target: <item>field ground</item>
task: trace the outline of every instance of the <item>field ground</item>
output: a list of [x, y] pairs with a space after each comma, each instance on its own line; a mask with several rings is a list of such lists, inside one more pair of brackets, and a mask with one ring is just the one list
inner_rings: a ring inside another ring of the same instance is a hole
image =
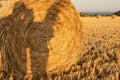
[[110, 18], [112, 17], [102, 17], [98, 18], [94, 17], [81, 17], [81, 20], [83, 24], [84, 35], [83, 46], [83, 51], [80, 60], [80, 62], [78, 63], [80, 67], [80, 79], [87, 80], [120, 80], [120, 17]]

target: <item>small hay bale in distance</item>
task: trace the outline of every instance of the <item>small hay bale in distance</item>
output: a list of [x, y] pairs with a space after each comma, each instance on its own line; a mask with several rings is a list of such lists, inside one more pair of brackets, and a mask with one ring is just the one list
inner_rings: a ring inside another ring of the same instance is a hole
[[111, 18], [116, 18], [118, 16], [116, 15], [111, 15]]
[[99, 15], [96, 15], [96, 18], [101, 18], [103, 16]]
[[14, 70], [14, 76], [18, 76], [16, 75], [22, 76], [25, 74], [26, 70], [26, 54], [25, 49], [30, 47], [31, 51], [30, 55], [31, 57], [31, 65], [33, 73], [33, 74], [36, 78], [37, 75], [43, 76], [48, 75], [54, 72], [57, 73], [62, 74], [62, 72], [69, 69], [71, 65], [76, 64], [76, 63], [79, 59], [81, 47], [82, 35], [82, 27], [79, 14], [75, 9], [70, 0], [19, 0], [9, 1], [9, 0], [5, 2], [7, 4], [0, 8], [0, 19], [0, 48], [2, 52], [3, 60], [3, 69], [7, 72], [9, 73], [9, 71]]

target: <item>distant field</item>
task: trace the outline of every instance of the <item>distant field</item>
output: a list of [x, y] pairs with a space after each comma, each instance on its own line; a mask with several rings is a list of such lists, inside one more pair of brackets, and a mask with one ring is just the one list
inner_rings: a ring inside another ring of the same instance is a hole
[[104, 80], [120, 80], [120, 17], [110, 18], [112, 17], [102, 17], [98, 18], [94, 17], [81, 17], [81, 20], [83, 24], [84, 36], [83, 45], [83, 49], [82, 56], [81, 56], [79, 64], [81, 68], [80, 69], [81, 73], [80, 74], [81, 79], [86, 80], [84, 79], [91, 80], [97, 80], [95, 79]]

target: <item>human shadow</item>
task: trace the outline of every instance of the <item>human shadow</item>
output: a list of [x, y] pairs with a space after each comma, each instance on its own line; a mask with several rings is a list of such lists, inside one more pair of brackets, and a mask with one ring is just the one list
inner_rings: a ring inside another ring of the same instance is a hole
[[23, 2], [18, 1], [18, 2], [15, 3], [14, 8], [11, 15], [8, 16], [0, 19], [0, 49], [2, 50], [3, 60], [3, 67], [5, 71], [5, 72], [10, 73], [11, 70], [15, 71], [14, 72], [13, 76], [24, 76], [26, 72], [26, 57], [25, 50], [26, 48], [30, 48], [31, 50], [31, 64], [34, 77], [34, 79], [36, 79], [41, 80], [38, 78], [42, 77], [45, 79], [47, 79], [46, 67], [49, 53], [48, 44], [47, 44], [54, 35], [53, 32], [53, 28], [52, 28], [56, 21], [56, 18], [58, 14], [60, 11], [60, 7], [55, 8], [57, 4], [59, 7], [60, 1], [58, 2], [56, 1], [48, 10], [43, 22], [35, 22], [34, 19], [34, 13], [32, 9], [27, 9]]

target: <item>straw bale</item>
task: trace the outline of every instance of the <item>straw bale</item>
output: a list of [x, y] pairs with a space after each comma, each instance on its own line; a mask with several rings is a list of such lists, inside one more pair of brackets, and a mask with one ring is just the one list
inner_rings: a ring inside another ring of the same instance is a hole
[[79, 59], [81, 48], [82, 34], [82, 26], [79, 15], [70, 1], [71, 0], [13, 0], [9, 0], [1, 3], [0, 12], [0, 50], [2, 51], [3, 61], [3, 70], [9, 74], [12, 69], [14, 73], [13, 75], [15, 76], [19, 76], [20, 77], [25, 75], [27, 70], [26, 65], [26, 48], [30, 48], [31, 52], [30, 51], [31, 64], [32, 72], [34, 77], [42, 76], [43, 77], [47, 77], [49, 74], [56, 73], [62, 74], [65, 71], [69, 71], [70, 67], [72, 66], [76, 64], [76, 63]]
[[111, 18], [116, 18], [118, 16], [116, 15], [111, 15]]
[[96, 18], [101, 18], [102, 16], [101, 15], [97, 15]]

